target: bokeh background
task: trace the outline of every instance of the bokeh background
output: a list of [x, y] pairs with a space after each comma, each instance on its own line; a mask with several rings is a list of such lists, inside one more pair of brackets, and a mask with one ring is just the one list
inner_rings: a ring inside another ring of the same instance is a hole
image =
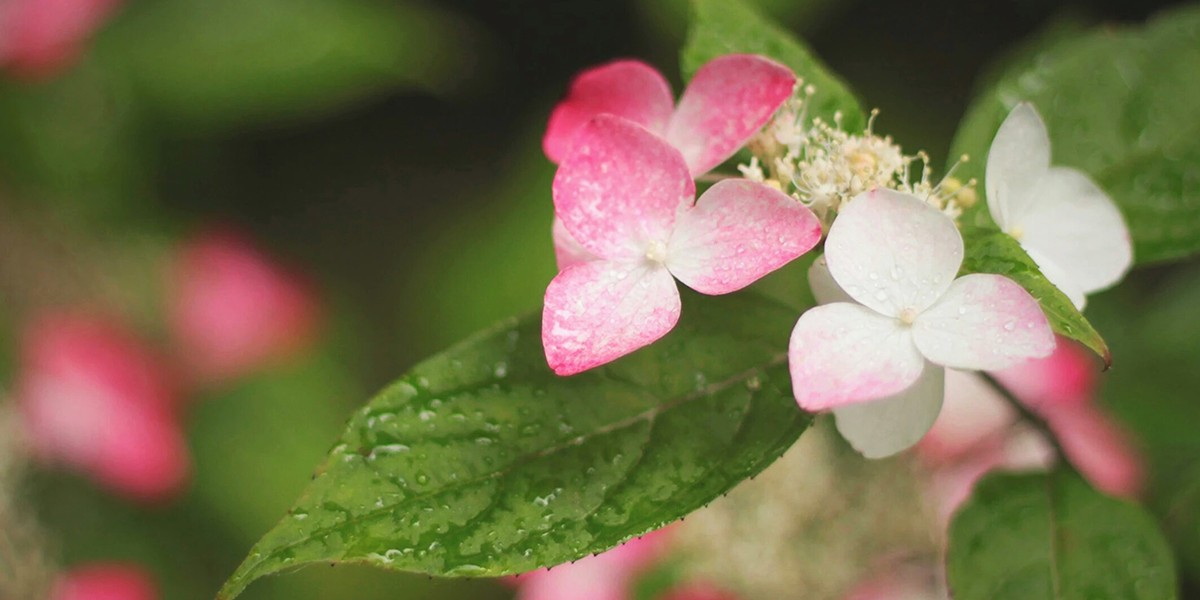
[[[6, 422], [0, 457], [1, 580], [34, 590], [73, 568], [118, 560], [149, 572], [161, 599], [209, 599], [251, 546], [286, 510], [355, 407], [419, 360], [502, 318], [536, 309], [555, 268], [549, 234], [553, 167], [540, 152], [545, 118], [575, 72], [617, 57], [639, 57], [656, 65], [680, 88], [676, 56], [686, 29], [686, 0], [451, 0], [419, 4], [397, 0], [0, 0], [0, 385]], [[1103, 23], [1137, 22], [1171, 3], [1140, 0], [1062, 1], [759, 0], [760, 7], [800, 34], [881, 115], [875, 126], [911, 151], [923, 148], [941, 165], [972, 92], [1004, 57], [1037, 34], [1064, 35]], [[1198, 413], [1187, 404], [1197, 386], [1200, 273], [1194, 264], [1180, 263], [1146, 269], [1092, 302], [1088, 314], [1111, 343], [1116, 361], [1104, 400], [1157, 464], [1192, 472], [1186, 451], [1197, 445], [1176, 419]], [[336, 599], [509, 598], [510, 588], [490, 581], [443, 581], [352, 567], [314, 568], [255, 584], [245, 598]], [[36, 438], [78, 428], [97, 446], [107, 417], [74, 406], [42, 416], [46, 431], [31, 430], [15, 406], [74, 393], [112, 396], [115, 389], [147, 397], [130, 418], [163, 432], [123, 451], [164, 453], [145, 481], [118, 457], [40, 447]], [[1173, 419], [1139, 410], [1147, 402], [1178, 407]], [[94, 372], [110, 362], [119, 375]], [[45, 378], [77, 387], [41, 386]]]

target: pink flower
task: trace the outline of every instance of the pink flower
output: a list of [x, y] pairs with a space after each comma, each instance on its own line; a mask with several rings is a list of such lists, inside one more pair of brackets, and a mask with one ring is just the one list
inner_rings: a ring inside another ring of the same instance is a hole
[[52, 74], [67, 66], [81, 51], [86, 38], [101, 25], [121, 0], [11, 0], [0, 7], [0, 64], [18, 73], [33, 76]]
[[[932, 425], [942, 405], [945, 367], [974, 370], [1006, 368], [1029, 358], [1048, 356], [1056, 344], [1048, 322], [1036, 301], [1016, 283], [1000, 275], [974, 274], [956, 278], [963, 258], [963, 240], [951, 219], [916, 197], [881, 188], [858, 196], [842, 208], [827, 237], [825, 257], [832, 286], [853, 302], [833, 302], [805, 311], [794, 328], [788, 352], [795, 397], [802, 408], [812, 411], [835, 409], [839, 431], [864, 455], [873, 458], [890, 455], [917, 442]], [[814, 283], [814, 293], [823, 296], [822, 287]]]
[[517, 600], [632, 600], [632, 579], [663, 554], [669, 537], [668, 530], [660, 530], [640, 538], [636, 538], [601, 554], [584, 558], [572, 563], [507, 578], [506, 582], [517, 585], [518, 589]]
[[183, 434], [174, 414], [175, 395], [161, 363], [135, 338], [115, 324], [97, 319], [64, 314], [51, 314], [35, 321], [26, 331], [23, 340], [23, 362], [17, 388], [17, 398], [31, 442], [41, 459], [63, 463], [86, 473], [116, 491], [139, 500], [160, 500], [181, 490], [189, 471], [189, 458]]
[[659, 339], [675, 326], [681, 310], [676, 278], [702, 294], [722, 294], [736, 291], [803, 254], [820, 240], [820, 223], [808, 209], [778, 190], [746, 180], [722, 180], [695, 201], [695, 187], [682, 154], [663, 139], [627, 119], [602, 114], [587, 124], [574, 138], [574, 147], [559, 167], [552, 187], [556, 213], [566, 231], [598, 259], [571, 265], [556, 276], [547, 289], [543, 317], [543, 340], [549, 365], [560, 375], [574, 374], [611, 361]]
[[210, 231], [195, 238], [186, 244], [175, 262], [169, 297], [170, 323], [174, 336], [181, 348], [180, 355], [193, 375], [207, 381], [234, 378], [273, 362], [284, 360], [306, 347], [314, 335], [317, 313], [316, 303], [308, 287], [297, 277], [279, 267], [244, 238], [228, 232]]
[[[661, 74], [645, 63], [632, 60], [615, 61], [583, 72], [572, 82], [567, 97], [553, 110], [543, 143], [546, 155], [557, 164], [566, 158], [579, 133], [596, 115], [607, 114], [623, 117], [662, 137], [681, 152], [692, 178], [705, 173], [731, 156], [761, 129], [791, 94], [796, 78], [786, 67], [762, 57], [749, 55], [731, 55], [712, 60], [697, 72], [676, 107], [668, 84]], [[579, 262], [595, 259], [595, 255], [573, 239], [567, 229], [556, 219], [553, 231], [559, 270]]]
[[141, 568], [135, 565], [118, 563], [94, 563], [72, 569], [60, 577], [53, 587], [49, 600], [157, 600], [159, 596], [153, 578]]

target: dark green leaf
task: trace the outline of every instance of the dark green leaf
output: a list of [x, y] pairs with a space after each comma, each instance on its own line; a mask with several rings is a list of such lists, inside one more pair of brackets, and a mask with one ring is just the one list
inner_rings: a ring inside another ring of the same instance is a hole
[[835, 112], [842, 112], [842, 124], [849, 131], [856, 131], [865, 126], [865, 115], [858, 100], [843, 81], [835, 75], [804, 45], [789, 33], [737, 0], [692, 0], [692, 19], [686, 42], [681, 52], [681, 66], [685, 79], [689, 79], [699, 68], [712, 59], [725, 55], [743, 53], [764, 55], [788, 66], [808, 85], [815, 86], [816, 92], [811, 101], [810, 117], [819, 117], [832, 124]]
[[[1107, 191], [1119, 205], [1131, 229], [1138, 264], [1180, 257], [1200, 250], [1200, 116], [1193, 103], [1200, 90], [1200, 9], [1190, 7], [1161, 16], [1143, 28], [1107, 29], [1042, 47], [1032, 56], [1018, 61], [970, 107], [955, 139], [952, 155], [968, 154], [973, 157], [961, 175], [980, 179], [979, 192], [984, 193], [983, 178], [988, 148], [1001, 122], [1019, 101], [1032, 101], [1044, 118], [1051, 137], [1054, 163], [1082, 169]], [[990, 220], [982, 202], [964, 216], [964, 222], [986, 224]]]
[[250, 121], [287, 119], [328, 111], [402, 85], [440, 92], [458, 84], [472, 71], [473, 51], [463, 23], [439, 11], [374, 0], [165, 0], [131, 6], [97, 39], [96, 52], [122, 62], [146, 105], [169, 124], [215, 129], [236, 126]]
[[950, 527], [947, 557], [947, 581], [955, 600], [1142, 600], [1169, 600], [1176, 597], [1177, 585], [1173, 557], [1155, 521], [1139, 506], [1102, 495], [1072, 472], [1058, 471], [1048, 474], [996, 474], [981, 480], [971, 500], [957, 514]]
[[965, 247], [965, 254], [960, 274], [985, 273], [1004, 275], [1021, 285], [1038, 301], [1054, 330], [1061, 335], [1081, 342], [1103, 357], [1106, 363], [1111, 363], [1111, 355], [1105, 342], [1089, 322], [1075, 307], [1068, 297], [1056, 287], [1041, 273], [1036, 264], [1012, 237], [996, 230], [979, 227], [963, 226], [962, 231]]
[[787, 374], [785, 350], [796, 312], [750, 294], [714, 298], [686, 295], [682, 321], [666, 339], [608, 366], [569, 378], [556, 377], [545, 365], [538, 314], [485, 333], [419, 365], [358, 412], [289, 516], [265, 535], [219, 595], [231, 599], [256, 578], [310, 562], [363, 562], [397, 570], [452, 576], [495, 576], [532, 570], [598, 552], [662, 526], [698, 508], [773, 462], [807, 427], [811, 418], [795, 407]]

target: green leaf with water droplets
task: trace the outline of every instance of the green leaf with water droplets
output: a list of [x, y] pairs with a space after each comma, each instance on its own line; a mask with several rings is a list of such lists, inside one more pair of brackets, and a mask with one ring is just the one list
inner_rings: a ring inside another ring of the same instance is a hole
[[1042, 274], [1036, 264], [1011, 236], [993, 229], [965, 226], [961, 228], [965, 247], [963, 263], [959, 275], [978, 273], [998, 274], [1008, 277], [1023, 287], [1037, 300], [1055, 332], [1082, 343], [1102, 357], [1107, 365], [1112, 362], [1107, 343], [1072, 303], [1070, 299]]
[[1153, 519], [1140, 506], [1099, 494], [1074, 472], [1060, 470], [1047, 474], [997, 474], [980, 481], [970, 501], [956, 515], [950, 527], [946, 562], [948, 585], [955, 600], [1170, 600], [1177, 597], [1177, 583], [1173, 556]]
[[[1117, 202], [1130, 226], [1137, 264], [1172, 259], [1200, 251], [1200, 113], [1194, 106], [1200, 91], [1200, 8], [1192, 6], [1164, 13], [1143, 27], [1104, 29], [1043, 46], [1011, 65], [1000, 79], [973, 102], [958, 130], [951, 157], [968, 154], [975, 159], [962, 166], [961, 176], [979, 179], [978, 193], [985, 195], [984, 176], [988, 149], [995, 134], [1008, 112], [1020, 101], [1032, 101], [1046, 122], [1052, 143], [1053, 163], [1078, 168], [1093, 178]], [[963, 223], [986, 224], [991, 223], [983, 201], [964, 214]]]
[[834, 114], [840, 111], [844, 127], [849, 131], [858, 131], [865, 126], [865, 116], [861, 104], [850, 88], [793, 35], [739, 0], [692, 0], [691, 20], [686, 41], [681, 52], [681, 66], [685, 79], [689, 80], [701, 66], [715, 58], [731, 54], [758, 54], [774, 59], [786, 65], [808, 85], [815, 87], [815, 93], [809, 101], [808, 117], [820, 117], [827, 122], [834, 123]]
[[558, 377], [547, 368], [540, 340], [540, 314], [504, 324], [422, 363], [357, 412], [291, 513], [262, 539], [218, 595], [230, 600], [257, 578], [311, 562], [352, 562], [441, 576], [497, 576], [528, 571], [597, 553], [671, 522], [700, 507], [775, 461], [808, 426], [812, 418], [796, 408], [785, 363], [788, 335], [797, 317], [796, 311], [749, 293], [712, 297], [684, 295], [683, 317], [675, 330], [660, 342], [604, 367], [571, 377]]

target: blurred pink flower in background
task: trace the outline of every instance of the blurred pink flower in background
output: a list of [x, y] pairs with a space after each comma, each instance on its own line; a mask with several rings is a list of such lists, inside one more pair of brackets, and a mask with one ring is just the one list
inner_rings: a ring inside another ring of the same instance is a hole
[[631, 540], [606, 552], [593, 556], [586, 557], [575, 562], [507, 578], [503, 581], [517, 587], [517, 600], [631, 600], [633, 596], [632, 584], [635, 577], [650, 566], [664, 554], [670, 534], [664, 529]]
[[659, 600], [738, 600], [737, 596], [723, 590], [707, 583], [699, 582], [693, 582], [681, 586], [671, 590], [659, 598]]
[[49, 76], [70, 65], [82, 51], [87, 38], [101, 25], [122, 0], [4, 0], [0, 5], [0, 65], [17, 74], [30, 77]]
[[[1100, 367], [1082, 346], [1060, 337], [1055, 354], [992, 374], [1031, 411], [1039, 415], [1057, 436], [1070, 462], [1097, 488], [1109, 494], [1130, 497], [1140, 492], [1144, 472], [1143, 461], [1131, 437], [1095, 401]], [[981, 378], [966, 373], [948, 372], [945, 405], [933, 428], [918, 446], [921, 457], [933, 467], [932, 488], [945, 518], [968, 496], [976, 480], [993, 468], [1027, 470], [1047, 467], [1053, 459], [1053, 450], [1046, 439], [1031, 428], [1020, 424], [1015, 410]]]
[[49, 600], [157, 600], [159, 596], [153, 578], [141, 568], [132, 564], [118, 563], [93, 563], [72, 569], [61, 576], [52, 589]]
[[192, 376], [202, 381], [219, 381], [237, 377], [274, 362], [286, 359], [306, 347], [314, 336], [318, 310], [314, 296], [303, 280], [275, 263], [244, 237], [227, 231], [211, 230], [187, 241], [174, 263], [168, 296], [171, 329], [179, 346], [179, 356]]
[[86, 473], [113, 490], [136, 499], [151, 501], [167, 498], [181, 489], [190, 470], [187, 446], [175, 413], [176, 396], [168, 375], [159, 361], [137, 338], [113, 321], [64, 313], [52, 313], [34, 320], [26, 329], [22, 342], [22, 364], [17, 387], [17, 399], [35, 455], [46, 461], [63, 463]]

